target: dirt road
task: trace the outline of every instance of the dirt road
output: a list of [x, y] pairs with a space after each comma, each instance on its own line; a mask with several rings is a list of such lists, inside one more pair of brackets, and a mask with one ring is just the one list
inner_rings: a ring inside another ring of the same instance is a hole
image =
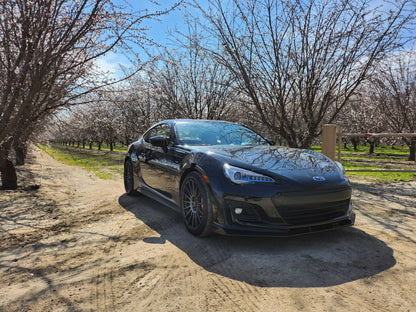
[[[354, 199], [357, 215], [357, 226], [335, 231], [290, 238], [234, 238], [217, 236], [201, 239], [193, 237], [185, 230], [180, 216], [146, 197], [125, 195], [122, 186], [122, 179], [106, 181], [97, 178], [80, 168], [62, 165], [36, 149], [24, 169], [18, 171], [23, 182], [22, 187], [15, 191], [0, 191], [0, 311], [378, 311], [416, 311], [416, 182], [398, 183], [387, 185], [372, 185], [364, 181], [354, 181]], [[30, 185], [39, 183], [40, 164], [43, 165], [44, 176], [42, 185], [38, 190]]]

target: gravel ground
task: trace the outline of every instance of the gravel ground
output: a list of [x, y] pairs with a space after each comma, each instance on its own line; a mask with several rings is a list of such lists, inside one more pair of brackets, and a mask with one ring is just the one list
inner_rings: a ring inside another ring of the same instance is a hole
[[[216, 236], [201, 239], [193, 237], [186, 231], [179, 215], [154, 201], [142, 196], [128, 196], [124, 194], [121, 177], [113, 180], [101, 180], [81, 168], [63, 165], [36, 149], [31, 152], [27, 165], [19, 169], [20, 187], [15, 191], [0, 191], [0, 311], [301, 311], [416, 311], [416, 182], [377, 184], [353, 177], [353, 198], [358, 220], [355, 226], [328, 232], [289, 238], [236, 238]], [[42, 186], [37, 188], [43, 168]]]

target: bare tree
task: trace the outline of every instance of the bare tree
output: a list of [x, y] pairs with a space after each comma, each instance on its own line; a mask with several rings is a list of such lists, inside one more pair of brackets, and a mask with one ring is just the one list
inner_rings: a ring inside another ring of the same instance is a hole
[[161, 119], [163, 112], [158, 109], [156, 104], [153, 99], [156, 97], [151, 93], [155, 92], [154, 88], [150, 83], [146, 74], [147, 70], [144, 70], [141, 75], [137, 75], [128, 80], [123, 86], [122, 90], [117, 90], [113, 93], [109, 95], [108, 101], [112, 103], [116, 108], [121, 119], [119, 125], [120, 141], [128, 144], [135, 140], [146, 130], [152, 125]]
[[166, 49], [159, 62], [150, 67], [148, 71], [149, 82], [153, 89], [153, 100], [163, 113], [163, 118], [184, 118], [207, 119], [230, 119], [235, 115], [231, 113], [236, 107], [234, 99], [236, 94], [233, 85], [233, 78], [222, 64], [218, 63], [205, 48], [204, 36], [197, 28], [196, 23], [188, 22], [188, 29], [186, 34], [176, 33], [177, 49]]
[[[342, 125], [342, 132], [359, 133], [370, 133], [387, 132], [391, 130], [385, 120], [384, 112], [382, 110], [375, 100], [372, 84], [367, 81], [362, 84], [350, 99], [348, 104], [342, 109], [335, 120], [336, 124]], [[370, 144], [369, 154], [373, 154], [376, 141], [373, 137], [363, 139]], [[349, 138], [353, 144], [355, 150], [357, 150], [359, 142], [363, 140], [358, 137]]]
[[201, 9], [209, 22], [208, 30], [220, 43], [221, 49], [213, 51], [219, 63], [225, 66], [235, 78], [239, 86], [251, 103], [263, 124], [293, 147], [308, 147], [320, 133], [322, 124], [332, 122], [354, 93], [371, 69], [374, 62], [403, 43], [401, 31], [414, 18], [414, 11], [410, 12], [405, 11], [407, 1], [398, 3], [387, 12], [382, 12], [380, 8], [371, 9], [369, 0], [348, 0], [338, 1], [326, 0], [304, 1], [266, 0], [233, 1], [228, 5], [219, 0], [209, 0], [210, 6], [204, 9], [195, 0], [194, 4]]
[[112, 82], [100, 81], [90, 75], [94, 69], [94, 61], [115, 47], [126, 48], [128, 43], [132, 41], [140, 45], [143, 38], [143, 30], [139, 28], [139, 24], [143, 19], [164, 13], [148, 14], [135, 14], [127, 13], [121, 8], [114, 5], [111, 0], [81, 0], [77, 1], [65, 0], [1, 0], [0, 5], [0, 74], [2, 78], [0, 82], [0, 169], [3, 188], [16, 188], [17, 182], [14, 166], [9, 157], [12, 147], [24, 142], [39, 123], [61, 107], [83, 103], [86, 94]]
[[[371, 81], [374, 95], [373, 99], [378, 105], [383, 117], [385, 123], [395, 132], [401, 132], [416, 133], [416, 51], [409, 51], [400, 53], [393, 57], [389, 57], [378, 65], [376, 74]], [[414, 161], [416, 152], [416, 138], [403, 138], [403, 140], [410, 148], [409, 158], [407, 159]]]

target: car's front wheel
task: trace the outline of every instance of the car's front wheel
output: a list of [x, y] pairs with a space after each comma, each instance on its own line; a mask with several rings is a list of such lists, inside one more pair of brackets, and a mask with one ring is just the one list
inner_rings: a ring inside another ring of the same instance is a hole
[[125, 190], [128, 195], [132, 195], [134, 192], [133, 170], [133, 166], [131, 161], [130, 159], [126, 159], [124, 165], [124, 182]]
[[212, 209], [211, 198], [209, 194], [209, 190], [204, 180], [200, 174], [196, 172], [190, 172], [185, 178], [181, 186], [180, 194], [181, 198], [181, 209], [186, 227], [189, 232], [196, 236], [208, 236], [212, 231]]

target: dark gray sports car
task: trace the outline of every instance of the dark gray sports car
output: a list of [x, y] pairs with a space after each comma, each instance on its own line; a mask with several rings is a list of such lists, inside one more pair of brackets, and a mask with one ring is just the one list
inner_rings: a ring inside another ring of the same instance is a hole
[[221, 121], [195, 120], [167, 120], [159, 123], [150, 128], [140, 139], [129, 146], [124, 162], [124, 181], [126, 192], [131, 194], [137, 191], [154, 199], [182, 213], [186, 228], [194, 235], [205, 236], [213, 232], [232, 235], [264, 235], [285, 236], [325, 230], [354, 224], [355, 217], [351, 204], [351, 188], [341, 164], [330, 160], [322, 154], [309, 150], [273, 146], [271, 142], [246, 127], [237, 124]]

